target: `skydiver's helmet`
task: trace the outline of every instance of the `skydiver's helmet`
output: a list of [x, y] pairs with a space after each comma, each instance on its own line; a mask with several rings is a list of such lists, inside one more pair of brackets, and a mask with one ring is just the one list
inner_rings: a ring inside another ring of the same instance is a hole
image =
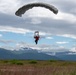
[[39, 36], [39, 31], [35, 31], [34, 36], [35, 38], [35, 36]]

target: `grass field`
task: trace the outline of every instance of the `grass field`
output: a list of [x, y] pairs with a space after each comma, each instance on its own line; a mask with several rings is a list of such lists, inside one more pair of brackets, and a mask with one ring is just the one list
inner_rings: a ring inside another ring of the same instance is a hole
[[61, 61], [57, 61], [53, 60], [43, 61], [29, 60], [0, 60], [0, 75], [76, 75], [76, 62]]

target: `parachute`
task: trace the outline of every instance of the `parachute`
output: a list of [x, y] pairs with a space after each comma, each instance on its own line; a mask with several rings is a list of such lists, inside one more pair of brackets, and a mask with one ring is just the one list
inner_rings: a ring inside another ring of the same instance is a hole
[[23, 14], [28, 10], [33, 8], [34, 7], [43, 7], [48, 9], [54, 13], [55, 14], [59, 13], [58, 12], [58, 9], [56, 8], [52, 5], [44, 3], [29, 3], [31, 4], [27, 4], [18, 9], [15, 13], [16, 16], [20, 16], [21, 18], [22, 14]]

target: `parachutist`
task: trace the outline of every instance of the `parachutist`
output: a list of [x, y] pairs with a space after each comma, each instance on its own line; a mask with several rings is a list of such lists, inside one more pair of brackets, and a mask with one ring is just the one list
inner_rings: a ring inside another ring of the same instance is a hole
[[38, 43], [39, 38], [40, 38], [38, 30], [37, 32], [36, 30], [34, 34], [35, 42], [37, 45]]

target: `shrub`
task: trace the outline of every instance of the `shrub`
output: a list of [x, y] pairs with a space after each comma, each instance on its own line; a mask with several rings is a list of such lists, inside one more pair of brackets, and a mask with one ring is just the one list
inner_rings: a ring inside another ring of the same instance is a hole
[[5, 63], [6, 63], [10, 62], [7, 60], [2, 61]]
[[51, 62], [57, 62], [57, 60], [48, 60]]
[[36, 60], [32, 60], [28, 63], [35, 64], [38, 62]]
[[17, 60], [11, 60], [10, 63], [12, 64], [16, 64], [17, 62]]
[[17, 60], [11, 60], [11, 62], [10, 60], [11, 64], [22, 65], [23, 65], [23, 63]]
[[22, 62], [18, 62], [15, 64], [19, 65], [23, 65], [23, 63]]

